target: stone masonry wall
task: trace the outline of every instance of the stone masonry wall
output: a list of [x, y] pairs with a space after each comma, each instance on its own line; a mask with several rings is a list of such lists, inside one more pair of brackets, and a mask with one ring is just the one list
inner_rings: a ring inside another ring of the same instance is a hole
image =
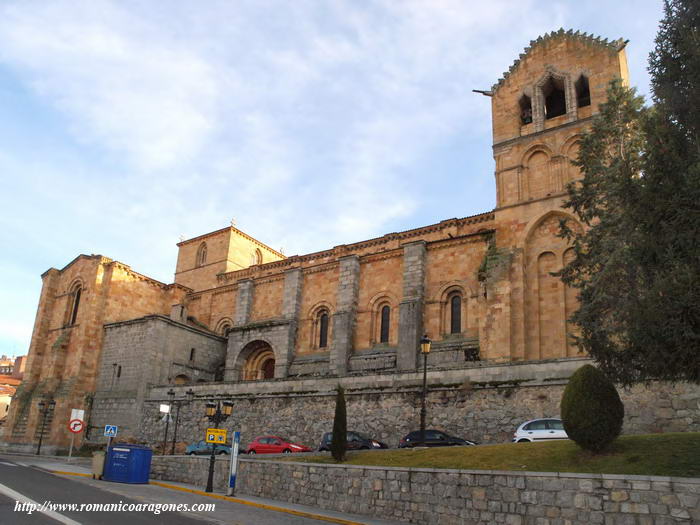
[[[239, 464], [237, 494], [274, 499], [321, 508], [419, 524], [442, 525], [454, 524], [479, 525], [502, 523], [509, 525], [552, 524], [583, 525], [662, 525], [700, 523], [700, 479], [647, 476], [562, 473], [552, 473], [373, 467], [286, 462], [241, 458]], [[203, 486], [206, 480], [207, 458], [153, 457], [152, 478], [194, 483]], [[227, 460], [217, 460], [215, 471], [215, 488], [225, 488]]]
[[[364, 376], [330, 379], [273, 380], [244, 384], [190, 385], [196, 392], [194, 404], [182, 409], [178, 439], [189, 442], [201, 438], [209, 423], [203, 417], [205, 400], [215, 398], [229, 398], [234, 404], [233, 414], [223, 425], [224, 429], [241, 431], [243, 447], [258, 435], [276, 434], [315, 448], [323, 432], [331, 431], [334, 411], [334, 388], [340, 382], [346, 389], [348, 428], [365, 433], [394, 447], [405, 434], [418, 428], [421, 398], [421, 373]], [[509, 443], [517, 426], [530, 418], [558, 416], [560, 402], [568, 374], [580, 366], [581, 361], [569, 362], [532, 365], [475, 368], [470, 370], [451, 370], [429, 373], [429, 392], [427, 398], [427, 426], [482, 443]], [[627, 434], [684, 431], [700, 431], [700, 387], [684, 384], [655, 384], [619, 390], [626, 410], [623, 432]], [[166, 386], [151, 389], [144, 406], [140, 438], [152, 444], [163, 440], [164, 427], [157, 406], [166, 400]], [[177, 398], [184, 398], [184, 387], [176, 387]], [[509, 380], [506, 372], [513, 374]]]
[[101, 439], [100, 428], [107, 424], [118, 425], [122, 434], [132, 435], [136, 433], [142, 419], [141, 408], [149, 386], [154, 383], [165, 384], [180, 374], [193, 382], [199, 379], [212, 380], [217, 366], [223, 363], [225, 355], [225, 342], [222, 338], [173, 321], [167, 317], [155, 315], [105, 326], [105, 332], [100, 371], [96, 387], [90, 423], [91, 428], [99, 431], [91, 434], [91, 439]]

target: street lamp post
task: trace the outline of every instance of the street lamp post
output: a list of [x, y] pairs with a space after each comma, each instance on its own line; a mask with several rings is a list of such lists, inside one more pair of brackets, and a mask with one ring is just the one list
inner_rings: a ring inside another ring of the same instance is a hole
[[[165, 431], [162, 450], [162, 455], [166, 455], [167, 440], [169, 425], [170, 418], [171, 418], [170, 414], [175, 393], [172, 387], [167, 393], [169, 400], [167, 407], [167, 412], [164, 412], [165, 422], [166, 422]], [[163, 412], [163, 405], [161, 405], [161, 412]]]
[[[206, 404], [205, 414], [211, 422], [218, 428], [218, 425], [226, 420], [232, 413], [233, 407], [233, 403], [229, 401], [224, 401], [222, 402], [217, 400], [217, 403], [210, 402]], [[211, 452], [207, 485], [205, 491], [209, 493], [213, 492], [213, 481], [215, 461], [215, 444], [211, 443]]]
[[423, 381], [422, 398], [420, 418], [420, 436], [421, 444], [425, 446], [426, 408], [427, 382], [427, 358], [431, 348], [431, 341], [426, 334], [421, 338], [420, 343], [421, 352], [423, 356]]
[[39, 411], [42, 419], [38, 445], [36, 451], [36, 455], [40, 454], [42, 443], [45, 425], [46, 419], [49, 413], [55, 409], [56, 402], [53, 398], [47, 403], [43, 400], [38, 403]]
[[177, 434], [179, 419], [180, 409], [183, 404], [190, 404], [194, 396], [194, 392], [191, 388], [186, 392], [187, 400], [176, 400], [176, 416], [175, 421], [174, 432], [172, 442], [171, 455], [174, 455], [175, 451], [175, 445], [177, 438]]

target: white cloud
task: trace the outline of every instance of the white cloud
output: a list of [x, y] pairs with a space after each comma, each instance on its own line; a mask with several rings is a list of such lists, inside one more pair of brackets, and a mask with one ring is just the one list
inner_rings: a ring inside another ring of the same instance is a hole
[[[563, 2], [550, 2], [545, 9], [536, 1], [493, 0], [480, 5], [460, 0], [370, 0], [366, 2], [257, 1], [193, 3], [189, 1], [147, 2], [140, 0], [9, 0], [0, 5], [0, 71], [31, 90], [38, 120], [52, 109], [64, 120], [68, 136], [47, 135], [55, 150], [31, 156], [33, 135], [27, 134], [26, 151], [0, 151], [0, 166], [26, 172], [4, 204], [11, 212], [3, 237], [28, 239], [43, 258], [33, 274], [43, 273], [45, 261], [60, 267], [79, 251], [100, 252], [164, 281], [172, 278], [177, 235], [193, 236], [224, 226], [234, 216], [241, 228], [277, 248], [283, 244], [289, 254], [321, 249], [419, 225], [428, 202], [437, 219], [484, 211], [493, 200], [492, 172], [464, 164], [445, 172], [424, 169], [441, 161], [432, 157], [445, 143], [454, 143], [475, 166], [489, 164], [489, 149], [470, 150], [471, 144], [489, 142], [490, 105], [470, 89], [491, 87], [533, 37], [562, 26], [576, 26], [579, 10]], [[583, 30], [602, 22], [598, 10], [592, 9]], [[471, 180], [465, 196], [443, 190]], [[51, 223], [52, 235], [43, 237], [36, 225]]]
[[51, 101], [70, 117], [73, 130], [78, 139], [96, 145], [102, 145], [128, 155], [136, 167], [144, 169], [169, 168], [196, 155], [216, 124], [217, 81], [209, 65], [168, 35], [159, 33], [156, 20], [144, 21], [136, 13], [107, 2], [97, 0], [88, 2], [56, 2], [14, 5], [4, 9], [0, 31], [2, 60], [24, 71], [28, 80], [41, 96]]

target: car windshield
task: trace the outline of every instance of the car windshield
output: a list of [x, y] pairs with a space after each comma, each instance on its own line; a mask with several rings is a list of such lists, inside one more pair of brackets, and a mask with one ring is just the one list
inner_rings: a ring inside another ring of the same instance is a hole
[[353, 433], [361, 439], [365, 440], [369, 440], [369, 439], [366, 435], [356, 432]]

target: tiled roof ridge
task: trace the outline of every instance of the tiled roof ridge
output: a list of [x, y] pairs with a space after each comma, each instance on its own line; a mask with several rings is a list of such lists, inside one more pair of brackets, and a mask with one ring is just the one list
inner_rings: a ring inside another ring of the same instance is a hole
[[570, 30], [565, 30], [561, 27], [559, 30], [553, 31], [540, 36], [536, 40], [531, 40], [529, 44], [524, 50], [503, 75], [492, 87], [492, 92], [495, 92], [504, 83], [511, 73], [516, 70], [520, 63], [534, 47], [545, 44], [552, 40], [559, 38], [564, 38], [575, 39], [588, 44], [597, 45], [608, 48], [612, 51], [619, 51], [624, 48], [628, 41], [621, 38], [612, 40], [584, 32]]

